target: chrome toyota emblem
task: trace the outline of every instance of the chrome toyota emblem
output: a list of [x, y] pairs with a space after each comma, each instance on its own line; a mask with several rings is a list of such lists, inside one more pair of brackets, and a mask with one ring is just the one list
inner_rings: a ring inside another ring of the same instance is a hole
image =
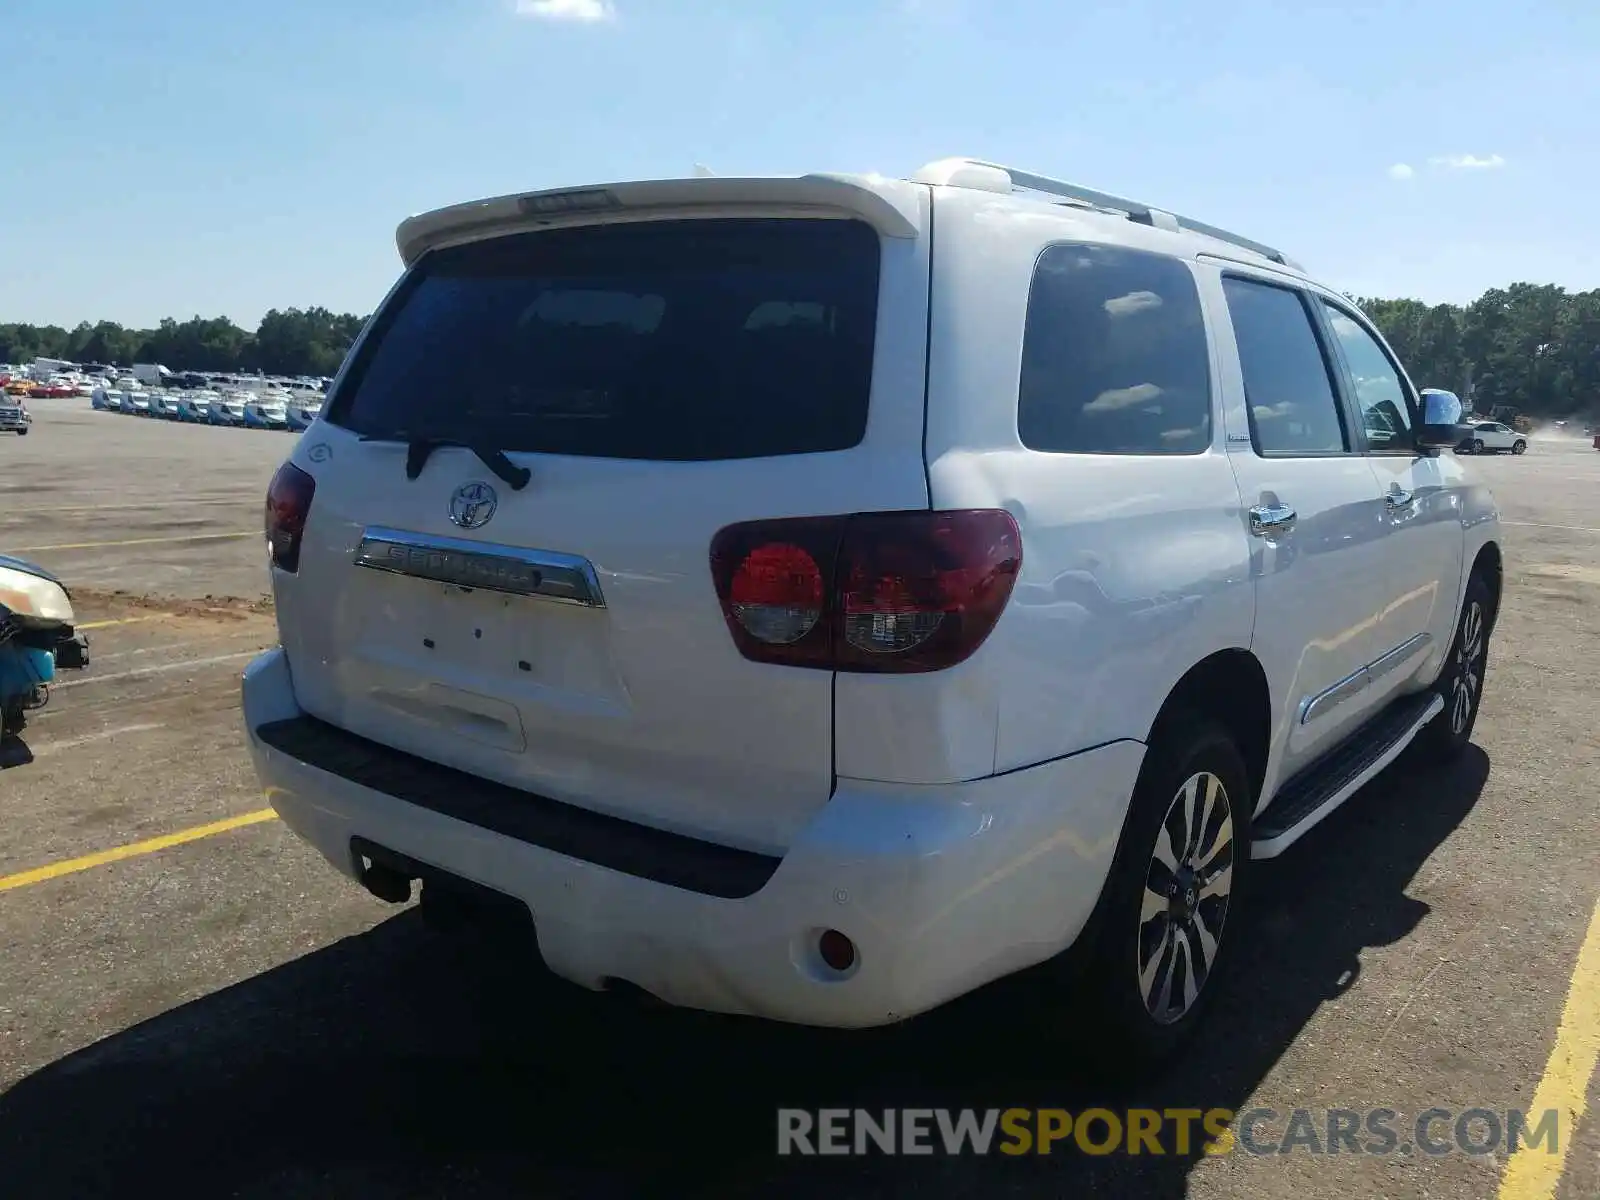
[[487, 484], [481, 481], [461, 485], [452, 494], [449, 513], [452, 523], [464, 529], [474, 529], [482, 527], [492, 518], [497, 508], [498, 501], [496, 492]]

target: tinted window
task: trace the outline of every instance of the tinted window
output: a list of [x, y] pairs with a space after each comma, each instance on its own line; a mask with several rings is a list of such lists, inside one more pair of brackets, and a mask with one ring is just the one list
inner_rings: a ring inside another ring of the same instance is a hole
[[1410, 410], [1405, 390], [1397, 371], [1379, 343], [1350, 316], [1332, 305], [1321, 302], [1343, 352], [1353, 383], [1369, 446], [1375, 450], [1412, 447]]
[[1060, 452], [1144, 454], [1196, 453], [1211, 441], [1209, 356], [1196, 285], [1188, 268], [1178, 260], [1110, 246], [1051, 246], [1040, 258], [1031, 289], [1025, 328], [1018, 417], [1020, 441], [1031, 449]]
[[700, 220], [605, 226], [508, 236], [427, 254], [381, 316], [330, 407], [330, 419], [365, 436], [454, 438], [504, 450], [620, 458], [674, 460], [730, 459], [844, 449], [861, 442], [866, 427], [877, 311], [879, 241], [863, 223], [832, 220]]
[[1256, 447], [1263, 454], [1310, 454], [1348, 450], [1338, 403], [1326, 361], [1307, 310], [1298, 292], [1228, 276], [1223, 286], [1235, 334]]

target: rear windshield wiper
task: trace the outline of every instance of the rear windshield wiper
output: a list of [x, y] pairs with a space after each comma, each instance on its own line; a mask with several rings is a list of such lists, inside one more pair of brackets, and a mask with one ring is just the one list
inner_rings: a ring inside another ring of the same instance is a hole
[[407, 445], [406, 475], [409, 481], [417, 479], [433, 452], [440, 448], [449, 447], [465, 449], [474, 454], [493, 473], [515, 491], [520, 491], [531, 480], [531, 470], [513, 463], [502, 450], [490, 447], [485, 447], [456, 438], [403, 431], [397, 431], [391, 434], [371, 434], [361, 436], [362, 441], [400, 442]]

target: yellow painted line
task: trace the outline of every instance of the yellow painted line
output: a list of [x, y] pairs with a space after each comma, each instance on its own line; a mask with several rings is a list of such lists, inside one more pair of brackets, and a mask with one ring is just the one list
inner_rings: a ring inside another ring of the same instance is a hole
[[204, 825], [32, 869], [0, 878], [0, 892], [28, 886], [122, 860], [140, 856], [209, 837], [235, 829], [275, 819], [278, 814], [269, 807]]
[[91, 630], [136, 623], [142, 623], [166, 619], [167, 614], [150, 615], [122, 618], [75, 624], [74, 629], [79, 630]]
[[1547, 1145], [1519, 1147], [1508, 1160], [1498, 1194], [1500, 1200], [1554, 1200], [1565, 1162], [1586, 1108], [1588, 1091], [1600, 1054], [1600, 905], [1596, 906], [1579, 954], [1552, 1052], [1528, 1109], [1531, 1123], [1537, 1124], [1539, 1115], [1550, 1109], [1558, 1110], [1558, 1138], [1555, 1153]]
[[9, 549], [4, 553], [17, 554], [29, 552], [60, 551], [167, 543], [233, 539], [264, 536], [259, 530], [212, 534], [200, 534], [94, 542], [16, 547]]

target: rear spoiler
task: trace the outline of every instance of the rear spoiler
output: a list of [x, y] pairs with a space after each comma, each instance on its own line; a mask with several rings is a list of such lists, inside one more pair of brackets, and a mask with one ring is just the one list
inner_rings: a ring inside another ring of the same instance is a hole
[[853, 216], [866, 221], [885, 237], [915, 238], [919, 224], [918, 186], [903, 181], [844, 175], [814, 174], [787, 178], [747, 178], [719, 177], [630, 182], [517, 194], [451, 206], [410, 217], [397, 227], [396, 245], [407, 269], [429, 249], [490, 234], [638, 216], [659, 219], [713, 215], [718, 209], [757, 208], [798, 216]]

